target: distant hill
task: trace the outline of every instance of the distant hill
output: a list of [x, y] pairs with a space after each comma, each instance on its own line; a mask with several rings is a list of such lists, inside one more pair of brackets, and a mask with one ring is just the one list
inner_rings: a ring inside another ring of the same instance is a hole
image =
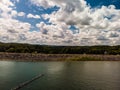
[[4, 43], [0, 42], [0, 52], [5, 52], [20, 53], [38, 53], [53, 54], [112, 54], [117, 55], [115, 54], [120, 54], [120, 45], [116, 46], [57, 46], [41, 45], [35, 45], [27, 44], [11, 43]]

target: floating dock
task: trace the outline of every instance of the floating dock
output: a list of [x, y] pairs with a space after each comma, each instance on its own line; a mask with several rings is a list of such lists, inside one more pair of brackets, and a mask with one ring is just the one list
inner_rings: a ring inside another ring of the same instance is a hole
[[10, 90], [18, 90], [26, 86], [36, 80], [45, 75], [43, 74], [41, 74], [35, 77], [30, 80], [24, 82], [13, 88]]

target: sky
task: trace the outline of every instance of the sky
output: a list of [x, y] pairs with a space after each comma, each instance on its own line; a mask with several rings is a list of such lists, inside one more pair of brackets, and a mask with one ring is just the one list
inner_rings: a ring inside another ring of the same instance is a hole
[[120, 0], [0, 0], [0, 42], [9, 43], [24, 43], [35, 44], [44, 45], [75, 46], [83, 46], [104, 45], [120, 45]]

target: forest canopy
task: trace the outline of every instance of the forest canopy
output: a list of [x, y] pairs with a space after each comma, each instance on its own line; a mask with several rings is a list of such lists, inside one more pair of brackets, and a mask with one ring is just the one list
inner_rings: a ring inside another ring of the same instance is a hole
[[57, 46], [41, 45], [35, 45], [27, 44], [11, 43], [0, 43], [0, 52], [4, 52], [17, 53], [37, 53], [52, 54], [111, 54], [115, 55], [120, 54], [120, 45], [116, 46], [103, 46], [105, 45], [99, 46]]

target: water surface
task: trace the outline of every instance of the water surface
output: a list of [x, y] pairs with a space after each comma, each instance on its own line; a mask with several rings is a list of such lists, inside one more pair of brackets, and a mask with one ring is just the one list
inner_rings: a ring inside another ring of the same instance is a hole
[[29, 80], [33, 77], [39, 74], [43, 74], [45, 75], [41, 78], [33, 82], [27, 86], [20, 90], [120, 90], [120, 62], [118, 61], [115, 62], [111, 61], [98, 61], [72, 62], [23, 62], [5, 61], [0, 61], [0, 90], [9, 90], [19, 84], [24, 81]]

